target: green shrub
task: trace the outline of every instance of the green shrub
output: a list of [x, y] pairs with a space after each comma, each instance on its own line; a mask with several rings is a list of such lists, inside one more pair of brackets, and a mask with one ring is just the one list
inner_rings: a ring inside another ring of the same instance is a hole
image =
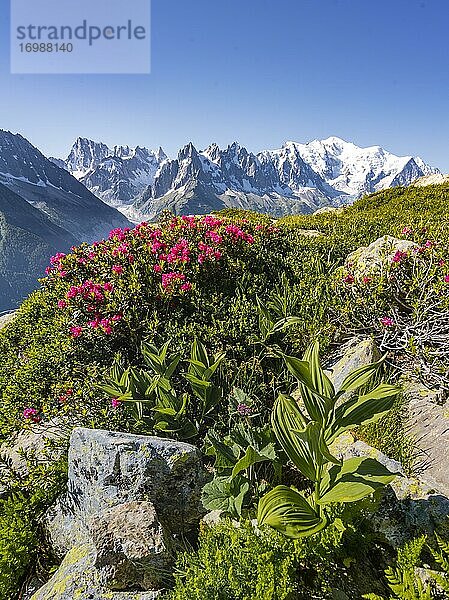
[[27, 499], [20, 496], [16, 496], [7, 500], [0, 500], [0, 600], [10, 600], [16, 597], [22, 581], [37, 556], [38, 538], [36, 528]]
[[349, 580], [343, 564], [343, 540], [344, 528], [340, 521], [320, 535], [306, 540], [290, 540], [272, 530], [257, 531], [249, 521], [242, 521], [237, 527], [233, 521], [224, 521], [211, 528], [203, 526], [200, 535], [198, 552], [192, 551], [180, 556], [175, 573], [176, 584], [173, 592], [168, 594], [167, 600], [276, 600], [322, 598], [331, 598], [331, 592], [342, 585], [342, 576]]

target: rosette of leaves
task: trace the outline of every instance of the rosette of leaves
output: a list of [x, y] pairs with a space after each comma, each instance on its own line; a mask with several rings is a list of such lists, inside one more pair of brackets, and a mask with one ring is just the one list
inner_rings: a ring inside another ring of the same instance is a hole
[[277, 439], [287, 455], [302, 474], [311, 481], [313, 493], [308, 496], [287, 486], [277, 486], [260, 499], [258, 507], [258, 520], [260, 525], [266, 524], [293, 538], [311, 535], [323, 529], [328, 523], [323, 508], [331, 503], [352, 502], [357, 501], [390, 483], [396, 476], [374, 458], [358, 457], [343, 461], [332, 455], [329, 446], [345, 431], [377, 421], [390, 410], [399, 391], [397, 387], [386, 384], [380, 384], [368, 393], [355, 394], [361, 388], [365, 388], [379, 368], [383, 360], [360, 368], [350, 373], [337, 392], [321, 366], [319, 358], [319, 345], [317, 341], [307, 349], [302, 360], [284, 355], [286, 366], [299, 383], [302, 406], [291, 397], [282, 395], [276, 400], [271, 419], [273, 429]]

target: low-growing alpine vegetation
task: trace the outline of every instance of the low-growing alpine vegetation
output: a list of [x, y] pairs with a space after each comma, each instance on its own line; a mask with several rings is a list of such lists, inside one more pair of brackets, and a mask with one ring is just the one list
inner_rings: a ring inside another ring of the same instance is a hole
[[[401, 476], [370, 457], [343, 458], [332, 450], [334, 441], [347, 432], [400, 459], [412, 446], [402, 425], [401, 377], [403, 373], [446, 391], [449, 386], [449, 259], [447, 241], [449, 230], [449, 185], [425, 188], [393, 189], [364, 198], [345, 210], [273, 220], [265, 216], [233, 209], [205, 216], [162, 215], [158, 224], [142, 223], [131, 229], [112, 230], [108, 238], [53, 256], [39, 287], [20, 307], [13, 321], [0, 332], [0, 442], [9, 442], [17, 432], [57, 423], [62, 433], [59, 443], [64, 449], [71, 429], [77, 425], [168, 437], [193, 443], [201, 452], [210, 475], [201, 495], [206, 511], [220, 511], [221, 521], [213, 526], [201, 525], [199, 537], [177, 557], [173, 590], [165, 592], [168, 600], [258, 600], [302, 598], [438, 598], [447, 583], [447, 544], [442, 536], [406, 545], [397, 558], [367, 523], [366, 511], [375, 511], [386, 485]], [[40, 517], [64, 486], [65, 460], [37, 462], [30, 456], [28, 476], [10, 470], [0, 503], [0, 600], [15, 598], [27, 573], [51, 567], [51, 556], [43, 568], [38, 559], [45, 551]], [[374, 340], [382, 355], [375, 362], [348, 374], [336, 388], [324, 368], [328, 356], [347, 339], [362, 334]], [[401, 251], [383, 245], [381, 261], [365, 269], [354, 252], [386, 235], [402, 240]], [[418, 582], [414, 568], [428, 560], [433, 566], [435, 585]]]

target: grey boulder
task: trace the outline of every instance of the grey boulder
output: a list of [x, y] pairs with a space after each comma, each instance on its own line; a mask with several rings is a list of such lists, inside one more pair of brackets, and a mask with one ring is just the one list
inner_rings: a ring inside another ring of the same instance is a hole
[[341, 458], [346, 459], [357, 457], [367, 457], [376, 459], [394, 473], [399, 473], [394, 481], [382, 491], [377, 508], [366, 515], [375, 531], [393, 548], [397, 548], [419, 535], [432, 533], [436, 530], [445, 535], [449, 533], [448, 517], [449, 513], [449, 499], [442, 493], [420, 477], [406, 477], [400, 463], [386, 456], [378, 450], [361, 441], [355, 441], [349, 433], [332, 446], [332, 451]]
[[173, 566], [172, 559], [170, 535], [164, 529], [158, 519], [153, 505], [146, 501], [135, 501], [119, 505], [105, 511], [93, 518], [91, 525], [91, 531], [93, 543], [96, 549], [95, 567], [100, 571], [108, 587], [114, 590], [125, 590], [137, 585], [143, 590], [152, 590], [161, 588], [168, 583]]
[[369, 246], [359, 248], [349, 255], [346, 260], [346, 268], [356, 277], [361, 277], [365, 275], [373, 274], [382, 270], [385, 264], [390, 263], [397, 251], [406, 252], [410, 252], [419, 245], [409, 240], [400, 239], [386, 235], [371, 243]]
[[93, 520], [106, 510], [135, 501], [147, 501], [153, 504], [160, 522], [173, 534], [181, 535], [189, 531], [198, 521], [204, 513], [201, 503], [201, 490], [207, 478], [199, 451], [189, 444], [161, 438], [81, 428], [76, 428], [72, 433], [69, 450], [68, 491], [46, 515], [46, 528], [54, 551], [61, 557], [75, 545], [83, 544], [92, 541], [90, 526]]
[[404, 383], [404, 396], [407, 403], [407, 429], [412, 437], [416, 448], [415, 471], [432, 486], [449, 497], [449, 402], [444, 391], [430, 389], [420, 383], [409, 380]]

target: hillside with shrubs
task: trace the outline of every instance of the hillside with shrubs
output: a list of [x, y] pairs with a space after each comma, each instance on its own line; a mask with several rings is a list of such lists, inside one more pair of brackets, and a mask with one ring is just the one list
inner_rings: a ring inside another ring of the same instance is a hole
[[[201, 493], [204, 511], [219, 517], [213, 525], [205, 518], [176, 550], [171, 571], [166, 575], [161, 598], [168, 600], [250, 600], [398, 598], [448, 598], [449, 583], [449, 537], [445, 528], [420, 531], [396, 547], [380, 535], [373, 518], [394, 483], [416, 475], [415, 439], [407, 429], [405, 379], [434, 390], [446, 401], [449, 381], [449, 184], [423, 187], [394, 188], [365, 197], [350, 207], [275, 220], [264, 215], [231, 209], [204, 216], [161, 215], [159, 221], [111, 231], [108, 239], [73, 247], [69, 253], [53, 255], [39, 289], [30, 295], [0, 334], [0, 490], [0, 600], [20, 598], [33, 578], [42, 585], [52, 577], [59, 564], [45, 533], [43, 515], [66, 488], [68, 438], [75, 427], [163, 437], [191, 444], [200, 451], [208, 476]], [[368, 340], [378, 349], [372, 360], [350, 372], [337, 384], [328, 369], [341, 349], [352, 340]], [[27, 469], [18, 469], [6, 450], [20, 436], [46, 430], [57, 431], [43, 451], [21, 453]], [[376, 456], [341, 455], [335, 445], [347, 435], [402, 465], [402, 471], [392, 470]]]

